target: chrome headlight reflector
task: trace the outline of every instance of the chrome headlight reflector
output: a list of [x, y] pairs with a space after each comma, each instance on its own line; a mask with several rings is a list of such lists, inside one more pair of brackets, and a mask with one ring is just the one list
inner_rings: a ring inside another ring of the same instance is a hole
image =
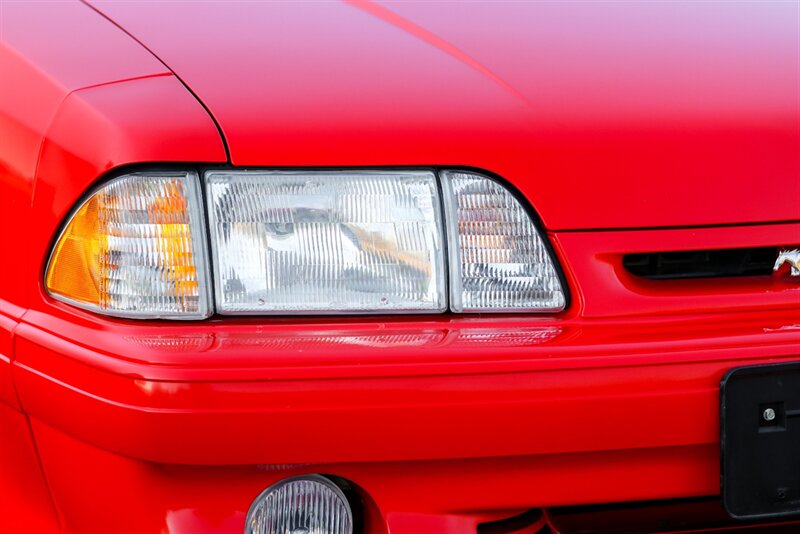
[[215, 283], [217, 311], [226, 314], [442, 312], [446, 306], [442, 216], [435, 174], [429, 171], [365, 172], [301, 172], [209, 171], [206, 176], [212, 249], [215, 261]]

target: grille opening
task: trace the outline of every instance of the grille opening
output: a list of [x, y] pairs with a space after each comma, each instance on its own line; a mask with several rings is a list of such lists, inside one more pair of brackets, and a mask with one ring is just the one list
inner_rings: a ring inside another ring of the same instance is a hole
[[800, 522], [798, 518], [758, 519], [741, 520], [732, 518], [725, 510], [718, 496], [677, 499], [556, 507], [544, 509], [535, 508], [517, 516], [479, 524], [476, 534], [636, 534], [661, 532], [679, 533], [716, 532], [795, 534], [800, 531]]
[[759, 533], [797, 533], [800, 528], [796, 518], [757, 520], [744, 520], [734, 519], [724, 510], [719, 497], [697, 497], [671, 500], [566, 507], [548, 509], [548, 515], [554, 530], [561, 534], [635, 534], [661, 532], [680, 533], [714, 532]]
[[745, 248], [664, 252], [627, 254], [623, 258], [623, 266], [633, 275], [655, 280], [770, 275], [778, 253], [778, 247], [759, 247], [757, 248]]

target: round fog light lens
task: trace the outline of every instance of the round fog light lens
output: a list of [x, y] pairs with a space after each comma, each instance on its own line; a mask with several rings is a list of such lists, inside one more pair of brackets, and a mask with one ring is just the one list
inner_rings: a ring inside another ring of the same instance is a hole
[[283, 480], [269, 487], [256, 498], [247, 514], [245, 529], [245, 534], [352, 534], [353, 530], [352, 510], [343, 492], [330, 480], [318, 475], [310, 475]]

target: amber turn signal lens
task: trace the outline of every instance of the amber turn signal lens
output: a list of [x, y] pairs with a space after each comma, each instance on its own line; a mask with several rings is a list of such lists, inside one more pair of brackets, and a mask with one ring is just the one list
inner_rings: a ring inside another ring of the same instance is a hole
[[108, 315], [133, 318], [160, 318], [195, 319], [204, 318], [211, 314], [204, 233], [198, 176], [193, 173], [160, 174], [138, 173], [123, 176], [107, 183], [82, 204], [72, 216], [56, 243], [46, 274], [46, 288], [53, 297], [85, 309]]

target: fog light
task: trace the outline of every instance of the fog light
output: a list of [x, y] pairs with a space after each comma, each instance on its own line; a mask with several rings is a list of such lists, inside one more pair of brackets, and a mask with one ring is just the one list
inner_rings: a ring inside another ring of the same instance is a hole
[[310, 475], [283, 480], [268, 488], [256, 498], [247, 514], [245, 529], [245, 534], [353, 534], [353, 521], [351, 508], [343, 492], [330, 480], [318, 475]]

